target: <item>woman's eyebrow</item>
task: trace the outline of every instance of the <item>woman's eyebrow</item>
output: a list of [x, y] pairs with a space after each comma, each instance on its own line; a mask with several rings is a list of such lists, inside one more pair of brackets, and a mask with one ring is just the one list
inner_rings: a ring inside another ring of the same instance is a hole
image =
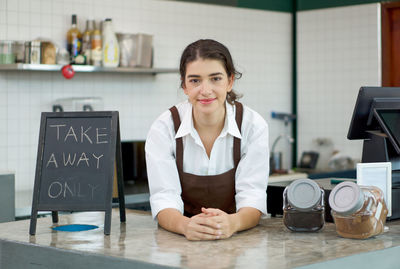
[[[223, 75], [223, 73], [221, 72], [215, 72], [217, 73], [212, 73], [208, 75], [209, 77], [214, 76]], [[190, 74], [186, 76], [188, 77], [186, 78], [197, 78], [201, 77], [200, 75]]]
[[222, 75], [224, 74], [220, 72], [216, 72], [216, 73], [209, 74], [209, 76], [213, 76]]

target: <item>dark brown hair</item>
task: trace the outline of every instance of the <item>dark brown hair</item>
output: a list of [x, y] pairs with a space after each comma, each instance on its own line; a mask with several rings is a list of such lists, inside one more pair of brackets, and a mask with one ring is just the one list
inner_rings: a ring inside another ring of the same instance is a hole
[[[228, 49], [222, 44], [214, 40], [208, 39], [201, 39], [188, 45], [183, 52], [181, 57], [180, 64], [181, 87], [183, 87], [185, 80], [187, 63], [188, 64], [200, 58], [202, 59], [206, 59], [219, 60], [224, 66], [229, 79], [233, 74], [236, 79], [238, 79], [243, 75], [235, 69], [231, 55]], [[241, 97], [241, 96], [234, 92], [233, 88], [231, 91], [227, 93], [227, 102], [233, 105], [234, 101]]]

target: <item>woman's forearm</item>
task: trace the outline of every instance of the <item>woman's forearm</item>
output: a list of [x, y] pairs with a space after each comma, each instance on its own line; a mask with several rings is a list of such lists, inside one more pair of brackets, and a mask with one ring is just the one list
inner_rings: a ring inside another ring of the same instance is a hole
[[235, 232], [246, 230], [251, 228], [257, 225], [259, 222], [261, 216], [261, 212], [258, 210], [254, 208], [250, 207], [243, 207], [245, 208], [241, 208], [238, 212], [229, 215], [231, 225], [233, 225], [232, 230]]
[[180, 234], [184, 235], [185, 233], [186, 227], [190, 219], [186, 217], [181, 214], [178, 210], [172, 208], [168, 208], [160, 211], [157, 216], [158, 222], [161, 227], [169, 231]]

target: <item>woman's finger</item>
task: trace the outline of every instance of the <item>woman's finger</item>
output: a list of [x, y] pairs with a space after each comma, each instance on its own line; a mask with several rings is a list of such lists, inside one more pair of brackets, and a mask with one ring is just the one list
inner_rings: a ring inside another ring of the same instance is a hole
[[202, 233], [212, 235], [219, 236], [223, 233], [222, 232], [221, 230], [212, 228], [208, 226], [203, 225], [199, 225], [198, 230], [197, 228], [197, 232], [201, 232]]
[[217, 215], [217, 213], [209, 210], [205, 208], [200, 209], [202, 210], [202, 214], [205, 214], [207, 216], [213, 216]]
[[220, 239], [222, 235], [222, 234], [221, 230], [219, 233], [215, 234], [205, 233], [201, 231], [195, 230], [191, 230], [185, 235], [188, 240], [195, 240], [193, 241], [200, 240], [211, 240]]
[[203, 213], [210, 214], [219, 215], [225, 213], [225, 212], [219, 209], [213, 208], [204, 208], [203, 206], [202, 211]]
[[209, 219], [219, 224], [226, 222], [227, 222], [227, 218], [225, 216], [218, 215], [216, 216], [209, 217], [211, 218]]
[[220, 229], [221, 227], [220, 223], [213, 219], [216, 217], [212, 216], [214, 217], [201, 218], [197, 218], [195, 221], [197, 224], [210, 227], [214, 229]]
[[198, 219], [194, 219], [192, 224], [189, 226], [191, 230], [198, 232], [214, 235], [221, 235], [222, 232], [220, 230], [220, 225], [211, 220], [210, 220], [207, 218], [196, 218]]
[[199, 232], [195, 232], [194, 234], [197, 239], [198, 237], [198, 240], [213, 240], [220, 239], [221, 237], [221, 235], [216, 235], [204, 233]]

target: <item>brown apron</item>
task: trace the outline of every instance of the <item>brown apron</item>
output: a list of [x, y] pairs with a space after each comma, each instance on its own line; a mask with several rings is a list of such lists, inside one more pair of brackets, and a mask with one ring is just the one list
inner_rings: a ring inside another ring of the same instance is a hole
[[[183, 146], [182, 137], [176, 139], [176, 160], [182, 191], [181, 197], [184, 203], [184, 215], [189, 217], [201, 213], [201, 208], [217, 208], [227, 213], [236, 213], [235, 192], [235, 175], [237, 166], [240, 160], [240, 155], [241, 139], [234, 137], [233, 153], [234, 167], [230, 170], [221, 174], [209, 176], [207, 175], [196, 175], [183, 172]], [[241, 103], [235, 101], [236, 111], [236, 115], [235, 117], [239, 130], [241, 130], [243, 108]], [[177, 132], [181, 123], [177, 108], [174, 106], [170, 108], [174, 124], [175, 132]]]

